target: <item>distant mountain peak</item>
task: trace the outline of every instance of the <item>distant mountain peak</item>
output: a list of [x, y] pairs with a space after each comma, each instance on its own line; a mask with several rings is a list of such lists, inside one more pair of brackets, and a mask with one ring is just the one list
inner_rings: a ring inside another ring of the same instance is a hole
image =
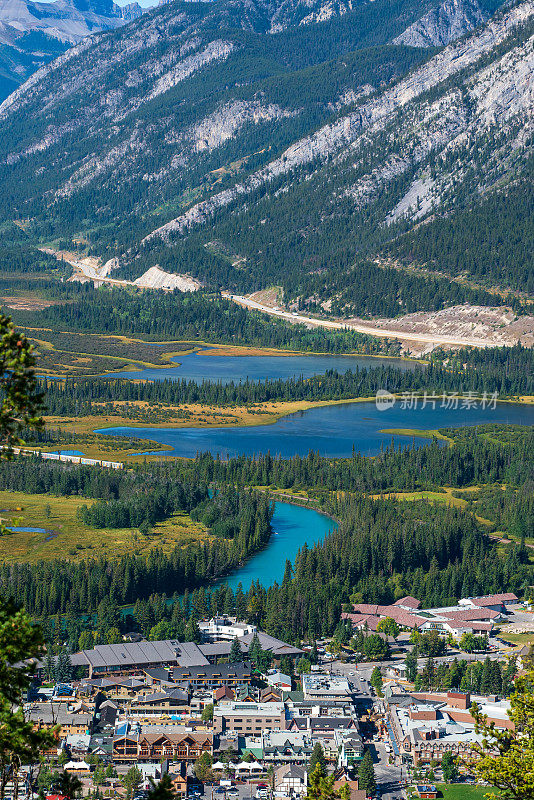
[[119, 26], [142, 15], [143, 10], [137, 2], [132, 2], [123, 9], [110, 0], [55, 0], [51, 2], [39, 2], [35, 0], [0, 0], [0, 44], [6, 48], [0, 60], [0, 100], [33, 72], [71, 46], [76, 44], [90, 34]]
[[[190, 273], [204, 284], [247, 291], [272, 285], [313, 286], [307, 297], [322, 297], [356, 259], [372, 258], [383, 242], [414, 225], [425, 225], [431, 216], [453, 214], [458, 203], [473, 204], [524, 175], [532, 127], [532, 76], [534, 72], [534, 0], [524, 0], [498, 10], [484, 23], [494, 0], [362, 0], [322, 22], [306, 18], [324, 8], [326, 0], [286, 0], [278, 6], [265, 0], [222, 0], [190, 3], [177, 1], [158, 7], [111, 34], [92, 35], [42, 69], [0, 105], [0, 220], [29, 219], [34, 237], [81, 237], [107, 258], [119, 257], [121, 276], [132, 281], [158, 263], [164, 271]], [[462, 36], [466, 24], [477, 30]], [[452, 44], [435, 46], [452, 37]]]

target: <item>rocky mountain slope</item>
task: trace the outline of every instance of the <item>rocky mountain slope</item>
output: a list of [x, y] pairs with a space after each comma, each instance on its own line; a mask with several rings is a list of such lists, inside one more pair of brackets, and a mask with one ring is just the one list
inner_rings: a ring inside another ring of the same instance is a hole
[[[0, 219], [24, 221], [25, 234], [35, 239], [82, 238], [102, 259], [118, 258], [117, 277], [134, 279], [153, 266], [198, 277], [202, 282], [246, 292], [276, 283], [307, 305], [333, 308], [338, 313], [361, 313], [362, 262], [417, 227], [512, 189], [521, 196], [532, 138], [534, 1], [524, 0], [501, 10], [475, 0], [366, 0], [326, 3], [322, 0], [219, 0], [210, 4], [169, 3], [127, 26], [83, 41], [36, 74], [0, 106], [0, 179], [6, 190], [0, 200]], [[383, 281], [379, 266], [365, 266], [368, 281]], [[400, 260], [410, 261], [411, 249], [406, 247]], [[397, 309], [379, 308], [386, 315]]]
[[0, 0], [0, 99], [6, 96], [27, 78], [34, 71], [91, 33], [116, 27], [140, 16], [143, 11], [136, 1], [122, 7], [108, 0], [95, 0], [89, 4], [81, 0], [55, 0], [51, 2], [35, 2], [31, 0]]

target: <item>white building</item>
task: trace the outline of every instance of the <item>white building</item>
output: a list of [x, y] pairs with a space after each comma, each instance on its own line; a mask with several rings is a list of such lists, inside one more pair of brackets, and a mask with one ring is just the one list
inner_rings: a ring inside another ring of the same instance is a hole
[[292, 687], [291, 677], [279, 671], [274, 671], [274, 672], [266, 676], [267, 683], [271, 686], [285, 691], [291, 691]]
[[514, 593], [509, 592], [477, 597], [462, 598], [459, 602], [462, 607], [477, 608], [488, 608], [500, 612], [505, 612], [510, 607], [518, 605], [519, 601], [518, 597]]
[[339, 676], [322, 673], [309, 673], [302, 676], [302, 686], [305, 700], [318, 699], [336, 699], [345, 698], [351, 696], [352, 690], [347, 678]]
[[307, 781], [307, 773], [305, 767], [292, 764], [280, 766], [275, 773], [275, 791], [278, 796], [289, 797], [299, 797], [306, 793]]
[[204, 620], [199, 622], [198, 625], [203, 641], [210, 642], [221, 641], [232, 641], [236, 638], [241, 638], [247, 635], [254, 635], [257, 631], [257, 627], [251, 624], [240, 622], [234, 617], [214, 617], [208, 621]]

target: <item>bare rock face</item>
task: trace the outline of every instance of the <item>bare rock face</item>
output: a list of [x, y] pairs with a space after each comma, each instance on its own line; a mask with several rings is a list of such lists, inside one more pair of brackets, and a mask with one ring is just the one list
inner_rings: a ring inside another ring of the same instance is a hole
[[[413, 164], [422, 161], [433, 149], [446, 151], [460, 145], [463, 138], [485, 136], [489, 125], [515, 114], [520, 128], [531, 129], [533, 39], [505, 55], [506, 66], [501, 58], [466, 82], [466, 89], [477, 103], [474, 115], [461, 92], [455, 91], [433, 104], [418, 105], [418, 98], [474, 64], [485, 54], [490, 52], [516, 28], [534, 16], [534, 1], [527, 0], [488, 24], [481, 32], [448, 47], [407, 77], [375, 98], [363, 103], [357, 110], [318, 130], [315, 134], [295, 142], [279, 157], [241, 183], [191, 207], [187, 212], [157, 229], [145, 237], [144, 241], [186, 231], [193, 226], [206, 221], [214, 212], [265, 184], [313, 161], [338, 156], [347, 148], [346, 157], [355, 158], [360, 147], [362, 159], [371, 145], [373, 135], [381, 132], [396, 114], [405, 113], [407, 117], [395, 131], [391, 143], [395, 148], [395, 156], [387, 155], [383, 164], [349, 191], [360, 203], [363, 197], [376, 194], [379, 188]], [[399, 154], [403, 141], [413, 156], [403, 160]]]
[[56, 0], [52, 2], [37, 2], [33, 0], [0, 0], [0, 43], [11, 44], [30, 32], [39, 32], [50, 38], [70, 45], [78, 43], [84, 37], [92, 33], [119, 26], [128, 20], [138, 18], [142, 13], [142, 9], [136, 1], [122, 8], [111, 2], [104, 6], [88, 3], [82, 7], [71, 0]]
[[143, 288], [148, 288], [172, 290], [176, 289], [183, 292], [192, 292], [196, 291], [200, 288], [201, 284], [197, 281], [189, 276], [174, 274], [166, 272], [156, 265], [150, 268], [140, 277], [133, 282], [136, 286]]
[[120, 11], [119, 12], [123, 20], [128, 21], [139, 18], [143, 12], [142, 7], [136, 2], [132, 2], [123, 6], [119, 6]]
[[[333, 236], [369, 235], [370, 246], [417, 221], [454, 209], [455, 195], [468, 203], [520, 176], [532, 129], [534, 0], [507, 5], [484, 22], [489, 0], [269, 0], [219, 0], [215, 3], [164, 3], [121, 29], [90, 35], [36, 73], [0, 105], [0, 181], [8, 188], [0, 203], [0, 222], [10, 219], [14, 209], [38, 228], [74, 219], [79, 230], [104, 240], [109, 231], [118, 231], [104, 257], [107, 281], [117, 259], [132, 280], [149, 267], [154, 269], [140, 278], [147, 285], [187, 287], [188, 276], [169, 279], [156, 264], [188, 263], [193, 274], [208, 280], [220, 269], [222, 286], [230, 271], [245, 283], [254, 265], [272, 258], [277, 270], [294, 263], [293, 252], [310, 248], [298, 267], [315, 263], [314, 242]], [[393, 25], [384, 15], [387, 3], [397, 8]], [[244, 257], [238, 268], [228, 253]], [[371, 44], [361, 35], [372, 28]], [[178, 258], [170, 257], [167, 248], [175, 248]]]
[[476, 0], [445, 0], [442, 4], [428, 12], [393, 40], [393, 44], [415, 47], [437, 47], [450, 44], [485, 22], [488, 17], [482, 10]]

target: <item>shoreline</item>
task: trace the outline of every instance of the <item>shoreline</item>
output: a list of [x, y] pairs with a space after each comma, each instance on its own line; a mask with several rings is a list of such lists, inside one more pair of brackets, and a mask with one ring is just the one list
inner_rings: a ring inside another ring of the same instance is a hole
[[[125, 344], [153, 346], [159, 348], [161, 357], [167, 363], [158, 363], [132, 358], [130, 363], [116, 370], [112, 369], [76, 376], [82, 379], [92, 379], [116, 375], [119, 380], [122, 373], [135, 370], [150, 369], [163, 371], [181, 366], [181, 362], [170, 360], [201, 352], [206, 356], [218, 358], [247, 357], [261, 358], [266, 357], [318, 357], [335, 358], [339, 357], [381, 359], [425, 365], [430, 363], [428, 359], [405, 356], [376, 353], [371, 354], [358, 351], [339, 353], [290, 350], [252, 345], [239, 345], [201, 341], [195, 342], [188, 340], [149, 341], [117, 334], [102, 334], [91, 332], [58, 331], [48, 328], [40, 328], [26, 327], [25, 331], [42, 346], [49, 345], [46, 349], [50, 352], [62, 353], [67, 355], [127, 361], [128, 357], [101, 353], [88, 353], [80, 351], [58, 349], [51, 343], [30, 334], [40, 332], [58, 335], [84, 336], [114, 340]], [[55, 370], [51, 368], [42, 368], [40, 372], [43, 378], [58, 379], [65, 379], [68, 373]], [[188, 344], [189, 348], [176, 351], [172, 346]]]
[[[357, 403], [374, 403], [375, 397], [368, 397], [313, 401], [284, 401], [269, 403], [252, 410], [245, 407], [234, 408], [195, 406], [176, 407], [177, 416], [185, 411], [191, 415], [187, 418], [156, 422], [144, 422], [117, 414], [102, 416], [96, 414], [83, 417], [71, 417], [57, 416], [45, 417], [47, 425], [69, 434], [79, 435], [80, 440], [61, 443], [41, 443], [37, 446], [31, 443], [24, 445], [27, 450], [46, 452], [71, 449], [75, 446], [84, 451], [84, 455], [91, 458], [123, 461], [126, 465], [140, 460], [164, 457], [173, 451], [173, 447], [144, 437], [142, 446], [129, 447], [124, 437], [124, 447], [112, 447], [108, 445], [100, 449], [97, 442], [91, 441], [84, 447], [83, 437], [113, 437], [113, 429], [119, 427], [131, 429], [134, 440], [136, 430], [159, 430], [203, 429], [256, 428], [275, 424], [281, 419], [316, 408]], [[398, 428], [383, 427], [380, 432], [385, 434], [451, 441], [436, 429]], [[498, 403], [531, 406], [534, 402], [534, 396], [501, 399]], [[151, 455], [139, 455], [140, 451], [150, 451]], [[227, 422], [220, 420], [226, 415]], [[387, 425], [387, 415], [383, 421]], [[437, 395], [432, 399], [441, 399]]]
[[[254, 412], [250, 412], [247, 408], [241, 416], [260, 417], [256, 420], [242, 420], [225, 424], [186, 420], [182, 423], [178, 422], [139, 422], [117, 414], [110, 424], [99, 429], [101, 433], [108, 429], [116, 427], [126, 427], [136, 429], [152, 428], [157, 429], [206, 428], [216, 428], [259, 427], [265, 425], [270, 425], [287, 416], [320, 407], [369, 402], [375, 402], [375, 395], [366, 397], [311, 401], [304, 400], [294, 401], [274, 401], [270, 404], [272, 408], [259, 408]], [[521, 396], [517, 398], [508, 398], [496, 401], [503, 404], [530, 405], [534, 404], [534, 396]], [[79, 417], [77, 418], [66, 418], [70, 423], [79, 424], [94, 417]], [[60, 419], [56, 417], [46, 417], [50, 424], [61, 424]], [[441, 395], [427, 395], [427, 400], [441, 400]], [[406, 430], [410, 431], [419, 429], [383, 429], [383, 432]], [[219, 412], [225, 411], [225, 407], [216, 407]], [[393, 395], [398, 400], [403, 398], [399, 395]], [[423, 399], [423, 395], [414, 395], [419, 399]], [[208, 409], [207, 414], [211, 413], [209, 407], [202, 407]], [[285, 408], [275, 408], [275, 406], [285, 406]], [[427, 433], [429, 429], [420, 429]], [[92, 430], [83, 432], [96, 433]], [[460, 401], [463, 396], [459, 395]]]

